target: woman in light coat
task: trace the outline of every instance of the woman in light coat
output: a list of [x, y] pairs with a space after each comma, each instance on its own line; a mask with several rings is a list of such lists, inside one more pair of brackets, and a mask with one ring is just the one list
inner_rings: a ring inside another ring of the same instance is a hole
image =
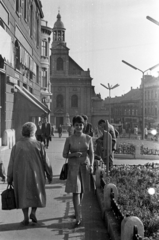
[[93, 170], [94, 157], [93, 146], [92, 137], [83, 133], [84, 123], [84, 119], [80, 116], [75, 116], [73, 119], [74, 134], [67, 138], [64, 146], [63, 155], [64, 158], [68, 158], [68, 174], [66, 183], [66, 187], [65, 191], [68, 193], [73, 193], [73, 203], [75, 211], [76, 222], [75, 226], [79, 226], [81, 223], [81, 204], [84, 192], [90, 191], [90, 174]]
[[52, 180], [52, 168], [50, 164], [49, 160], [46, 154], [45, 149], [42, 143], [36, 140], [35, 134], [37, 129], [35, 124], [32, 122], [28, 122], [23, 125], [22, 130], [22, 138], [16, 143], [12, 149], [7, 173], [7, 179], [8, 185], [14, 183], [14, 189], [15, 193], [16, 205], [17, 209], [22, 209], [24, 216], [24, 220], [20, 223], [26, 227], [29, 223], [29, 207], [31, 207], [30, 219], [34, 222], [37, 223], [36, 212], [37, 208], [45, 207], [46, 203], [46, 195], [45, 190], [46, 176], [50, 184]]

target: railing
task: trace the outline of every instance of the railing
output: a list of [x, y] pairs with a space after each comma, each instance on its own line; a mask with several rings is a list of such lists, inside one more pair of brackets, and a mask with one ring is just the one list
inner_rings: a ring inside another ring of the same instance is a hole
[[114, 197], [114, 193], [112, 188], [111, 191], [110, 195], [111, 199], [111, 204], [112, 210], [117, 220], [119, 220], [120, 224], [121, 223], [125, 216], [124, 215], [121, 211], [120, 207], [119, 206]]
[[134, 227], [133, 240], [143, 240], [143, 239], [138, 233], [138, 229], [136, 225]]
[[117, 150], [116, 148], [115, 154], [130, 154], [135, 155], [136, 147], [134, 144], [129, 143], [125, 144], [127, 143], [121, 143], [117, 145]]

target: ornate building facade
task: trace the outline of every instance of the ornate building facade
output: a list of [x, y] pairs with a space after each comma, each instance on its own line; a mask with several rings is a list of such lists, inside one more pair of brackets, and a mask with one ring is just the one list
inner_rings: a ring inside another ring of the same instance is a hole
[[47, 106], [41, 102], [41, 20], [44, 16], [42, 9], [41, 0], [16, 0], [8, 1], [2, 0], [0, 3], [0, 77], [0, 146], [8, 144], [8, 138], [12, 139], [13, 135], [17, 141], [21, 135], [21, 128], [24, 123], [28, 121], [38, 122], [39, 117], [50, 114]]
[[56, 128], [60, 124], [67, 126], [74, 115], [81, 114], [86, 114], [91, 121], [91, 111], [92, 103], [91, 99], [92, 95], [92, 80], [89, 69], [85, 72], [69, 55], [69, 49], [66, 45], [65, 36], [65, 28], [63, 23], [61, 20], [61, 16], [58, 12], [57, 19], [54, 25], [53, 30], [53, 38], [51, 50], [50, 65], [50, 71], [51, 91], [53, 95], [52, 97], [51, 110], [51, 124], [56, 125]]

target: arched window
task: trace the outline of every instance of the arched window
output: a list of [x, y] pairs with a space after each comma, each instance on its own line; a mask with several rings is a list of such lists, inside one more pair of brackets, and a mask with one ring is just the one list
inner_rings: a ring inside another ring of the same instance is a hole
[[58, 58], [57, 61], [57, 69], [58, 71], [63, 70], [63, 59], [62, 58]]
[[59, 108], [63, 108], [63, 95], [59, 94], [58, 96], [57, 94], [56, 101], [56, 107]]
[[20, 47], [18, 42], [16, 39], [15, 44], [15, 68], [19, 70], [20, 70]]
[[76, 95], [72, 95], [71, 100], [71, 107], [78, 107], [78, 96]]

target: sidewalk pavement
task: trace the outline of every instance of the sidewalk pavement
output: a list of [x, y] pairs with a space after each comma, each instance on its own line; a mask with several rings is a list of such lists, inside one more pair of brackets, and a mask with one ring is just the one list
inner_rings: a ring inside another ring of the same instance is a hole
[[[22, 210], [17, 210], [5, 211], [0, 209], [0, 239], [3, 240], [24, 240], [22, 239], [28, 240], [32, 239], [33, 240], [53, 240], [51, 239], [59, 240], [63, 239], [65, 240], [69, 239], [74, 240], [74, 239], [81, 240], [90, 240], [99, 239], [97, 240], [109, 239], [107, 231], [101, 217], [101, 211], [98, 204], [97, 199], [93, 192], [91, 192], [85, 195], [82, 206], [83, 222], [81, 226], [77, 228], [74, 228], [75, 220], [73, 217], [74, 213], [72, 201], [72, 196], [65, 193], [65, 181], [59, 181], [59, 172], [64, 161], [62, 157], [62, 151], [63, 145], [67, 135], [63, 133], [63, 138], [59, 138], [55, 136], [50, 143], [49, 149], [47, 149], [47, 153], [52, 163], [54, 173], [53, 184], [46, 184], [47, 204], [45, 208], [39, 208], [37, 212], [38, 224], [29, 223], [31, 224], [27, 227], [21, 227], [19, 223], [23, 220]], [[127, 159], [115, 159], [113, 164], [141, 164], [146, 162], [143, 160], [135, 159], [131, 160]], [[8, 163], [11, 149], [6, 150], [1, 152], [5, 168], [7, 170]], [[7, 186], [7, 184], [0, 181], [0, 194]]]
[[[63, 239], [66, 240], [98, 240], [109, 239], [108, 233], [103, 222], [100, 208], [98, 204], [96, 196], [93, 191], [89, 193], [85, 194], [82, 205], [82, 209], [83, 221], [81, 226], [77, 228], [74, 228], [75, 221], [74, 216], [74, 211], [72, 201], [72, 194], [65, 194], [65, 181], [59, 180], [59, 169], [61, 169], [64, 159], [62, 159], [61, 154], [65, 138], [60, 139], [55, 137], [50, 144], [49, 149], [47, 149], [48, 156], [52, 162], [53, 170], [54, 172], [53, 183], [46, 185], [47, 204], [45, 208], [38, 208], [37, 215], [38, 223], [34, 224], [30, 222], [29, 226], [23, 227], [19, 224], [23, 219], [22, 211], [19, 209], [7, 211], [1, 210], [0, 206], [0, 239], [3, 240], [24, 240], [22, 239], [28, 240], [32, 239], [33, 240], [54, 240], [52, 239], [59, 240]], [[2, 151], [3, 159], [6, 169], [9, 159], [11, 149], [7, 149], [9, 150]], [[7, 184], [0, 182], [0, 194], [7, 186]]]

